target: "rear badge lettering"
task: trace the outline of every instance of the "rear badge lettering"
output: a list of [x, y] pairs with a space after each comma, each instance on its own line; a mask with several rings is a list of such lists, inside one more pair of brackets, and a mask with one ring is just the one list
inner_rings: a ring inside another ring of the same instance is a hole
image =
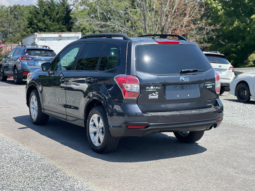
[[154, 92], [156, 93], [149, 94], [149, 99], [158, 99], [158, 92]]
[[205, 85], [207, 89], [214, 87], [212, 86], [216, 84], [214, 83], [206, 83]]
[[161, 89], [161, 87], [151, 86], [150, 87], [146, 87], [146, 91], [156, 91], [160, 89]]

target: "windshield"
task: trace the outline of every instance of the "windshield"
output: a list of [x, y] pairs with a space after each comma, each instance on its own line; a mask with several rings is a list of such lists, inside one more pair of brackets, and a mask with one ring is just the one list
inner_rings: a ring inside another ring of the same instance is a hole
[[229, 64], [229, 63], [225, 58], [217, 56], [207, 55], [206, 56], [208, 59], [210, 63], [216, 63], [225, 64]]
[[55, 57], [56, 54], [55, 53], [53, 50], [37, 49], [28, 49], [25, 51], [25, 55], [37, 57]]
[[188, 69], [196, 69], [200, 71], [207, 71], [211, 68], [208, 62], [202, 52], [196, 46], [190, 45], [140, 45], [136, 47], [136, 70], [142, 72], [158, 75], [163, 75], [168, 74], [179, 73], [183, 70]]

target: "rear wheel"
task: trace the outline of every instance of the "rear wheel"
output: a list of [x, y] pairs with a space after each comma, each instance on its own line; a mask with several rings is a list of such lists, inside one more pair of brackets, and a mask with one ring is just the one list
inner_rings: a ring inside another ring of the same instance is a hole
[[181, 142], [188, 143], [193, 143], [199, 140], [203, 137], [204, 133], [204, 131], [191, 132], [187, 131], [185, 132], [174, 132], [175, 137]]
[[49, 116], [43, 113], [42, 110], [39, 95], [37, 91], [38, 90], [33, 90], [30, 95], [29, 103], [29, 107], [30, 117], [32, 122], [37, 125], [44, 125], [48, 122]]
[[0, 81], [6, 81], [7, 80], [7, 76], [4, 75], [3, 67], [1, 65], [0, 67]]
[[240, 83], [237, 87], [237, 93], [236, 91], [238, 101], [245, 103], [249, 102], [250, 100], [250, 91], [248, 85], [245, 83]]
[[17, 68], [15, 68], [13, 73], [14, 81], [15, 84], [20, 84], [22, 81], [22, 76], [21, 78], [18, 74]]
[[101, 153], [105, 153], [113, 151], [117, 148], [118, 143], [119, 139], [112, 137], [110, 133], [109, 128], [108, 122], [104, 108], [101, 106], [97, 106], [91, 110], [88, 117], [87, 122], [86, 128], [88, 141], [92, 149], [96, 152]]

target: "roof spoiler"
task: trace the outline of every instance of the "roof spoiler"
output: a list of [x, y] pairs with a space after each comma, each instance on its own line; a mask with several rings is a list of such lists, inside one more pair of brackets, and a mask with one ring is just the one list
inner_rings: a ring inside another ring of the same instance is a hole
[[163, 38], [165, 39], [169, 36], [174, 37], [178, 37], [178, 40], [183, 40], [187, 41], [187, 39], [180, 35], [166, 34], [150, 34], [146, 35], [141, 35], [138, 37], [152, 37], [154, 40], [156, 36], [160, 36], [158, 37]]

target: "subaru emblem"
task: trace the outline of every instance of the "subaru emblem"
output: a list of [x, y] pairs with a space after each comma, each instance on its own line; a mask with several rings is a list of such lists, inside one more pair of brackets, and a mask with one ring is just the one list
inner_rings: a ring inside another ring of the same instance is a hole
[[189, 81], [189, 77], [185, 76], [184, 76], [180, 78], [180, 81], [183, 82], [188, 82]]

